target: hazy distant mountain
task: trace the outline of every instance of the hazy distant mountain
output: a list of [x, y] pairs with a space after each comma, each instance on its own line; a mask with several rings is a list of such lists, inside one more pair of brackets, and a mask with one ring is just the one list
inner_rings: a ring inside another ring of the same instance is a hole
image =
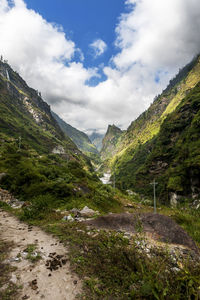
[[54, 118], [55, 118], [63, 132], [69, 137], [70, 137], [80, 150], [86, 154], [89, 152], [91, 153], [98, 154], [98, 151], [95, 145], [94, 145], [86, 134], [68, 124], [64, 121], [56, 114], [53, 111], [52, 114]]
[[104, 135], [105, 134], [98, 133], [98, 132], [94, 130], [92, 133], [92, 134], [89, 135], [89, 137], [92, 143], [95, 145], [99, 152], [100, 152], [100, 151], [102, 147], [102, 142]]

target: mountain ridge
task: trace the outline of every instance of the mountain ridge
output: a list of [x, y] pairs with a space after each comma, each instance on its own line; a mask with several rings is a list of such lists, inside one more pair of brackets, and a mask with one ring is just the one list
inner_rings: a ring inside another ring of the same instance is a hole
[[88, 151], [89, 153], [98, 154], [98, 151], [96, 147], [90, 140], [88, 136], [83, 132], [79, 130], [62, 120], [57, 114], [52, 111], [53, 112], [51, 112], [53, 116], [58, 123], [61, 129], [66, 135], [72, 139], [72, 140], [81, 151], [87, 155]]
[[[115, 151], [116, 153], [107, 163], [115, 174], [118, 187], [125, 189], [134, 189], [138, 192], [150, 196], [153, 194], [149, 184], [153, 178], [149, 173], [148, 168], [150, 168], [151, 154], [154, 150], [154, 140], [158, 145], [160, 140], [162, 140], [160, 133], [169, 121], [172, 116], [179, 115], [181, 119], [185, 115], [178, 110], [188, 98], [187, 97], [194, 92], [194, 96], [198, 95], [197, 86], [200, 80], [200, 56], [197, 56], [194, 60], [180, 71], [175, 78], [171, 80], [169, 84], [162, 94], [158, 96], [147, 110], [143, 113], [134, 121], [130, 125], [117, 142]], [[178, 185], [178, 181], [177, 176], [175, 181], [177, 185], [177, 191], [172, 183], [173, 179], [169, 176], [170, 171], [164, 174], [161, 181], [159, 193], [161, 198], [166, 193], [165, 203], [173, 202], [173, 198], [188, 197], [192, 199], [193, 195], [192, 191], [193, 187], [190, 185], [190, 192], [186, 191], [181, 184], [183, 190], [182, 195]], [[158, 172], [162, 173], [161, 169], [166, 167], [166, 162], [160, 159], [160, 166], [158, 166]], [[194, 160], [199, 156], [197, 151], [194, 156]], [[184, 134], [184, 127], [183, 129], [183, 133], [177, 132], [178, 135]], [[190, 104], [187, 107], [189, 115], [190, 108]], [[184, 181], [180, 174], [181, 179], [178, 180], [184, 183]], [[155, 178], [159, 178], [158, 174], [154, 174]], [[157, 147], [157, 153], [159, 156], [159, 147]], [[195, 181], [194, 177], [190, 177], [192, 181]], [[198, 190], [197, 185], [195, 185], [194, 189]], [[187, 144], [188, 149], [187, 151], [189, 154], [189, 145]], [[168, 149], [164, 145], [162, 149]], [[149, 162], [148, 167], [147, 166], [146, 160]], [[176, 128], [176, 123], [174, 123], [174, 128]], [[175, 149], [177, 147], [175, 143], [174, 145]], [[198, 114], [198, 108], [196, 105], [197, 112]], [[178, 157], [178, 153], [176, 153], [176, 157]], [[141, 184], [143, 180], [145, 184]], [[187, 170], [183, 167], [182, 170]], [[193, 120], [191, 119], [191, 126]], [[169, 193], [165, 191], [168, 189]], [[176, 159], [171, 157], [172, 160]], [[184, 164], [180, 162], [182, 166]]]

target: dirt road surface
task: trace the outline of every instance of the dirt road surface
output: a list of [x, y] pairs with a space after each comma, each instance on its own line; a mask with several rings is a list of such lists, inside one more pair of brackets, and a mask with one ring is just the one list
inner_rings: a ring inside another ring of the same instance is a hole
[[[7, 262], [18, 268], [14, 271], [11, 278], [12, 282], [23, 287], [17, 300], [25, 299], [36, 300], [42, 299], [51, 300], [71, 300], [76, 299], [76, 297], [81, 291], [81, 283], [75, 274], [72, 274], [67, 256], [68, 252], [67, 248], [55, 238], [36, 227], [32, 227], [19, 221], [18, 219], [1, 210], [0, 211], [0, 229], [1, 239], [5, 241], [14, 241], [14, 246], [9, 255]], [[38, 261], [34, 262], [27, 258], [27, 249], [28, 245], [35, 245], [35, 249], [31, 255], [32, 257], [37, 256], [42, 256]]]

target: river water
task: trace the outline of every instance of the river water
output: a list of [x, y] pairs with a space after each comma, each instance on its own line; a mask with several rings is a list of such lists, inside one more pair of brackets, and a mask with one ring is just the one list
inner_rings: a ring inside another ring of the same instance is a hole
[[101, 182], [104, 184], [111, 184], [110, 177], [111, 177], [111, 173], [104, 173], [103, 177], [100, 178]]

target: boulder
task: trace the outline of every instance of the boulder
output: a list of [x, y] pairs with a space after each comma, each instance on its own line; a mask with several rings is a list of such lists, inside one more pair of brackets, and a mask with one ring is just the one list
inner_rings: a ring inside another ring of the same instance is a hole
[[86, 217], [93, 217], [97, 212], [91, 209], [86, 206], [80, 211], [80, 216], [88, 218]]
[[64, 216], [62, 220], [65, 221], [69, 221], [70, 222], [74, 221], [74, 218], [70, 215], [66, 216]]
[[72, 208], [74, 209], [70, 210], [70, 214], [71, 212], [74, 216], [75, 217], [79, 217], [80, 215], [80, 210], [76, 209], [78, 208]]
[[171, 193], [170, 198], [170, 203], [171, 207], [176, 208], [178, 203], [178, 195], [175, 193]]

